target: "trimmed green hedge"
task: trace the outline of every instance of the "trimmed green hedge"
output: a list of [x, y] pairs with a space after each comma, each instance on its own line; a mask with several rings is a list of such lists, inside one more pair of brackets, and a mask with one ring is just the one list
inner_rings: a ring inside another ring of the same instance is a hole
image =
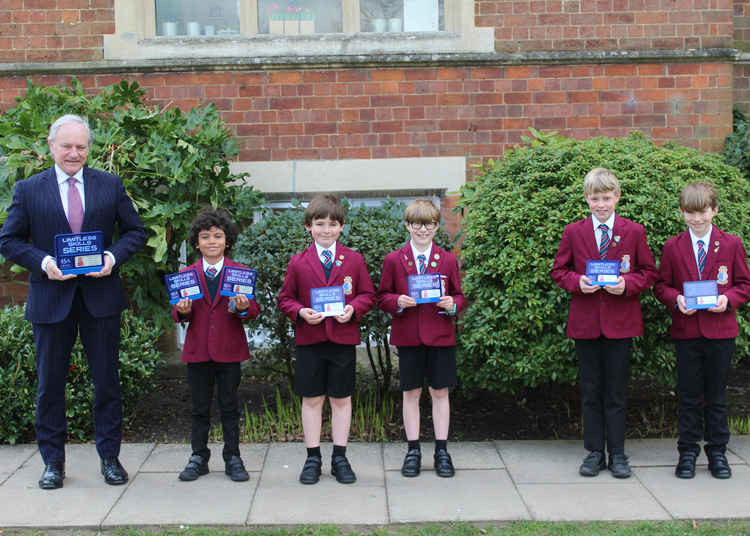
[[[0, 443], [15, 443], [33, 440], [37, 384], [34, 343], [31, 323], [24, 320], [22, 306], [14, 306], [0, 309], [0, 360], [0, 405], [3, 409], [4, 417], [0, 422]], [[153, 387], [152, 377], [161, 363], [162, 357], [155, 345], [160, 332], [154, 325], [126, 311], [122, 316], [120, 354], [120, 373], [125, 419], [139, 397]], [[66, 410], [69, 438], [77, 440], [87, 440], [93, 438], [93, 385], [79, 339], [73, 348], [66, 392]]]
[[[583, 178], [592, 167], [603, 166], [613, 170], [621, 183], [622, 196], [615, 212], [644, 225], [657, 264], [665, 241], [686, 228], [679, 212], [679, 193], [685, 184], [702, 179], [713, 183], [719, 191], [719, 212], [714, 224], [742, 238], [746, 246], [750, 246], [750, 220], [748, 216], [750, 185], [737, 169], [722, 162], [721, 156], [676, 146], [656, 146], [640, 132], [621, 139], [597, 138], [581, 141], [533, 132], [535, 137], [531, 144], [509, 151], [502, 161], [490, 163], [473, 182], [462, 188], [459, 206], [464, 212], [462, 255], [465, 269], [464, 292], [473, 303], [463, 318], [458, 361], [464, 387], [512, 391], [521, 387], [532, 387], [549, 382], [575, 384], [578, 370], [573, 341], [565, 337], [569, 300], [568, 294], [552, 283], [549, 273], [565, 225], [589, 215], [582, 188]], [[641, 298], [646, 334], [635, 341], [631, 362], [631, 377], [652, 379], [667, 384], [673, 381], [674, 353], [668, 331], [670, 322], [668, 313], [648, 290]], [[747, 357], [750, 308], [745, 307], [739, 312], [740, 334], [737, 340], [736, 358]]]

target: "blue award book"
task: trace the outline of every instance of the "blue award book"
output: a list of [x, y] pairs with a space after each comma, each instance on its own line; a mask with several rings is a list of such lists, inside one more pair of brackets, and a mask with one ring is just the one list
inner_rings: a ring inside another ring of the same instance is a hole
[[173, 305], [182, 299], [186, 297], [192, 300], [202, 299], [203, 295], [197, 271], [195, 269], [191, 269], [176, 273], [168, 274], [164, 276], [170, 302]]
[[59, 234], [54, 237], [56, 264], [63, 274], [81, 274], [100, 271], [104, 267], [103, 236], [101, 231], [79, 233]]
[[586, 275], [591, 281], [591, 285], [598, 285], [602, 286], [609, 285], [616, 285], [620, 274], [620, 261], [588, 260], [590, 261], [586, 261]]
[[442, 279], [440, 273], [428, 273], [430, 274], [408, 275], [408, 286], [409, 296], [415, 299], [418, 304], [425, 303], [438, 302], [442, 294]]
[[220, 288], [220, 294], [224, 296], [235, 296], [238, 294], [243, 294], [249, 299], [253, 299], [257, 278], [257, 271], [252, 269], [244, 268], [240, 267], [224, 266], [222, 272], [222, 278]]
[[683, 283], [683, 296], [685, 297], [686, 309], [707, 309], [716, 306], [718, 301], [718, 286], [716, 280], [703, 280], [701, 281], [689, 281]]
[[344, 290], [344, 286], [333, 286], [331, 287], [312, 288], [310, 291], [311, 295], [311, 308], [325, 317], [340, 315], [344, 313], [345, 301]]

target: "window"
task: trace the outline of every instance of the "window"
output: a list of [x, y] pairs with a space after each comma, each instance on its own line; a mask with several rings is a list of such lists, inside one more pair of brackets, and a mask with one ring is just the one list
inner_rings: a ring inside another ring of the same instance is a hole
[[[467, 0], [114, 0], [115, 14], [115, 34], [104, 36], [104, 58], [127, 60], [181, 58], [302, 56], [420, 53], [494, 52], [494, 28], [474, 26], [474, 3]], [[278, 36], [291, 36], [288, 40], [279, 40]]]

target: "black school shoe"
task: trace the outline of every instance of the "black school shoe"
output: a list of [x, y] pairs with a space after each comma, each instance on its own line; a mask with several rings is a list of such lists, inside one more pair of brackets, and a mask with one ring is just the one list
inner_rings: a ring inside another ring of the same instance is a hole
[[603, 452], [599, 451], [591, 451], [584, 459], [582, 464], [579, 469], [579, 474], [586, 477], [594, 477], [598, 475], [600, 471], [606, 468], [605, 458]]
[[615, 454], [610, 454], [608, 467], [613, 477], [622, 479], [631, 477], [631, 470], [627, 456], [623, 453], [617, 453]]
[[188, 463], [183, 471], [179, 475], [179, 480], [184, 481], [196, 481], [200, 476], [209, 474], [208, 459], [196, 454], [190, 456]]
[[322, 461], [320, 456], [308, 456], [305, 462], [301, 473], [299, 479], [302, 484], [308, 485], [317, 483], [321, 474]]
[[51, 462], [46, 465], [42, 475], [38, 482], [39, 489], [57, 489], [63, 487], [63, 481], [65, 477], [64, 462]]
[[687, 479], [692, 479], [695, 475], [697, 454], [691, 451], [681, 452], [680, 454], [678, 463], [675, 469], [675, 474], [678, 478]]
[[401, 474], [405, 477], [415, 477], [419, 475], [421, 471], [421, 449], [409, 449], [405, 457], [401, 470]]
[[708, 467], [713, 477], [719, 479], [729, 479], [733, 475], [725, 454], [721, 452], [708, 453], [709, 462]]
[[129, 477], [127, 472], [121, 464], [117, 457], [106, 457], [101, 459], [100, 466], [101, 474], [103, 475], [105, 483], [112, 485], [122, 485], [128, 482]]
[[331, 473], [339, 483], [346, 484], [350, 484], [356, 482], [356, 476], [351, 467], [346, 457], [344, 456], [334, 456], [332, 459], [332, 466]]
[[239, 456], [233, 455], [229, 460], [225, 462], [225, 474], [229, 476], [232, 481], [237, 481], [237, 482], [249, 480], [249, 475], [245, 468], [242, 460]]
[[437, 475], [445, 478], [454, 477], [455, 471], [450, 454], [448, 453], [446, 449], [438, 449], [434, 455], [434, 468]]

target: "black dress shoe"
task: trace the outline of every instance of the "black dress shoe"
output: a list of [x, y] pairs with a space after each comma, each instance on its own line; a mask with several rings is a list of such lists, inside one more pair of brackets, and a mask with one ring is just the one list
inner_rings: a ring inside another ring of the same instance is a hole
[[320, 456], [308, 456], [305, 462], [301, 473], [299, 479], [302, 484], [314, 484], [318, 482], [321, 472], [322, 461]]
[[110, 485], [120, 485], [125, 484], [128, 480], [128, 474], [127, 472], [120, 463], [118, 457], [109, 457], [101, 459], [101, 472], [104, 477], [105, 482]]
[[708, 453], [709, 461], [708, 466], [712, 476], [718, 479], [731, 479], [732, 473], [725, 454], [721, 452]]
[[675, 474], [678, 478], [687, 479], [691, 479], [695, 477], [696, 461], [696, 452], [686, 452], [680, 453], [679, 461], [675, 469]]
[[64, 464], [63, 462], [51, 462], [45, 466], [45, 469], [38, 483], [39, 487], [42, 489], [55, 489], [63, 487], [63, 481], [65, 477]]
[[415, 477], [419, 475], [421, 470], [421, 449], [409, 449], [406, 455], [402, 466], [401, 473], [404, 477]]
[[448, 453], [446, 449], [438, 449], [434, 455], [434, 468], [437, 475], [446, 478], [452, 477], [455, 475], [455, 471], [450, 454]]
[[579, 474], [586, 477], [594, 477], [598, 475], [600, 471], [606, 468], [604, 453], [600, 451], [591, 451], [584, 459], [582, 464], [579, 469]]
[[351, 467], [346, 457], [344, 456], [334, 456], [332, 459], [332, 468], [331, 473], [339, 483], [346, 484], [350, 484], [356, 482], [356, 476]]
[[209, 472], [208, 459], [194, 453], [189, 459], [188, 463], [183, 471], [179, 475], [179, 480], [184, 481], [193, 481], [206, 474]]
[[631, 470], [627, 456], [623, 453], [619, 453], [615, 454], [611, 454], [609, 459], [608, 468], [612, 474], [613, 477], [618, 478], [629, 478], [631, 475]]
[[249, 475], [244, 466], [242, 459], [238, 456], [234, 455], [229, 460], [225, 462], [225, 474], [229, 476], [232, 481], [245, 481], [249, 480]]

